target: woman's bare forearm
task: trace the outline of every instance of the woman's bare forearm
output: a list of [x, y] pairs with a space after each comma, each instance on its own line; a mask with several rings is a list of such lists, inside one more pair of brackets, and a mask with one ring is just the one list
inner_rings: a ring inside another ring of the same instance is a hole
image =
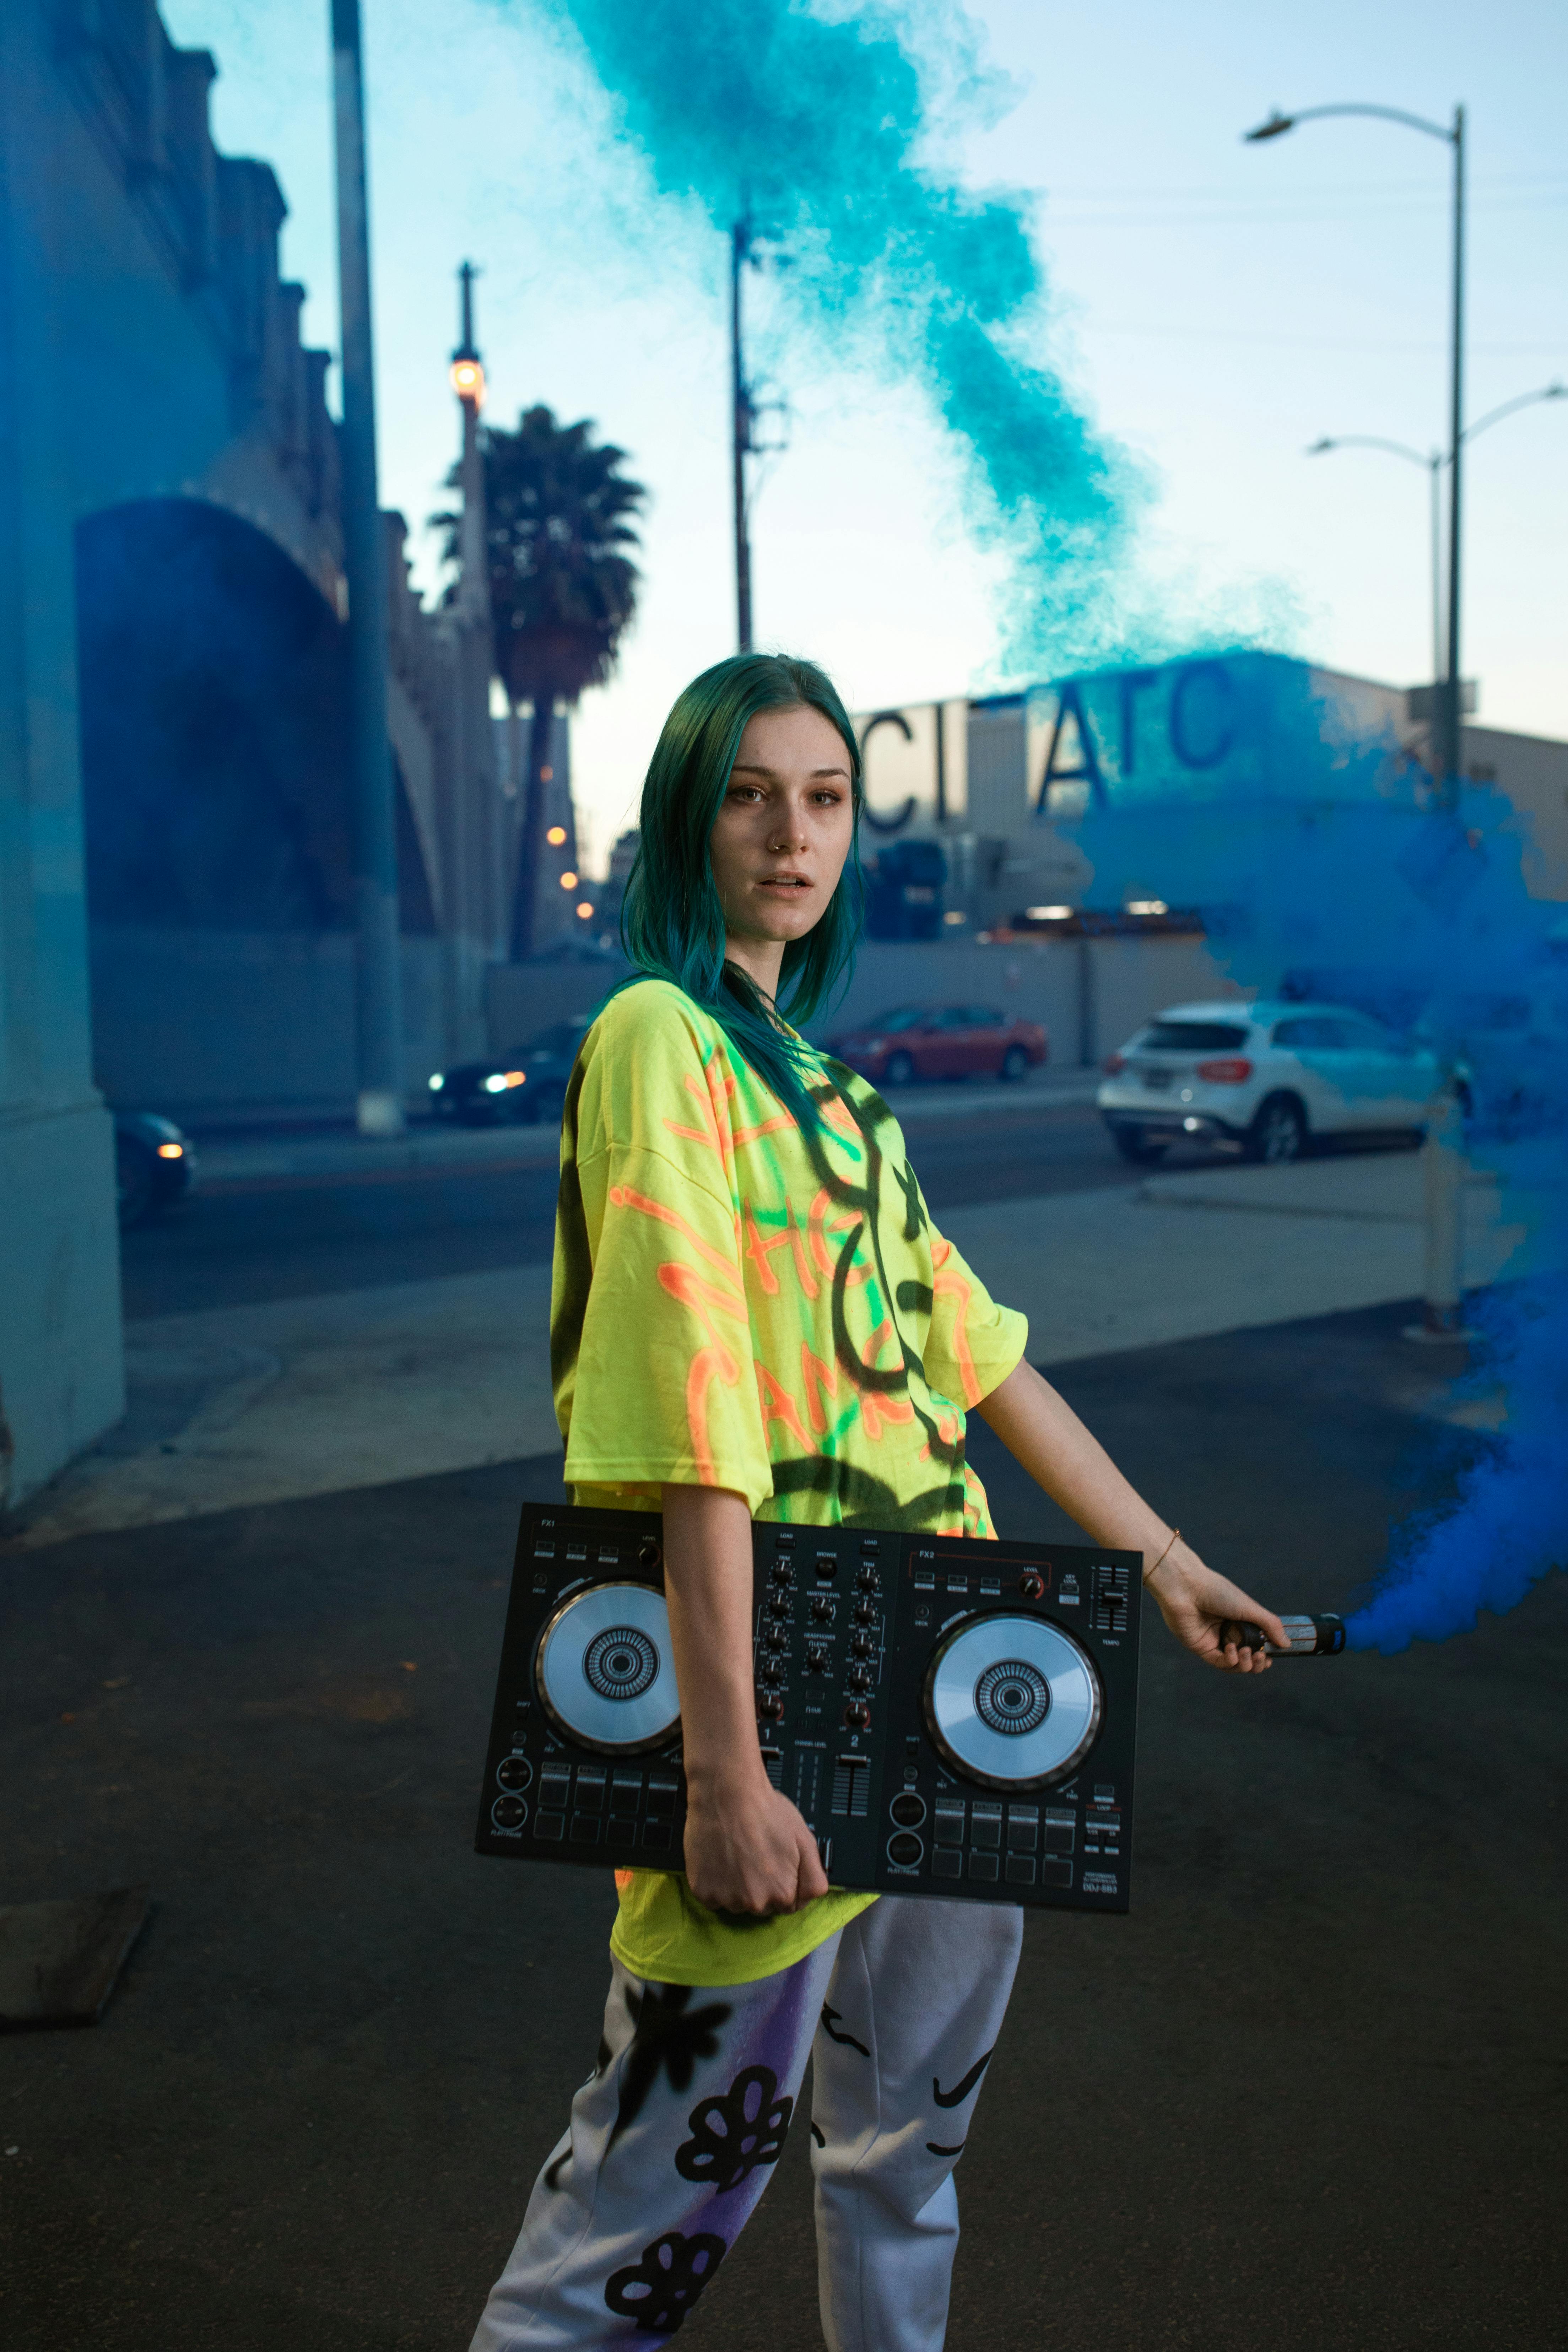
[[663, 1489], [665, 1583], [682, 1720], [683, 1758], [688, 1796], [683, 1862], [692, 1895], [715, 1908], [762, 1916], [793, 1909], [827, 1890], [815, 1840], [796, 1809], [768, 1781], [756, 1727], [752, 1626], [753, 1580], [751, 1515], [742, 1495], [721, 1488], [667, 1485]]
[[1142, 1552], [1146, 1570], [1152, 1565], [1174, 1532], [1138, 1494], [1102, 1447], [1055, 1389], [1031, 1366], [1023, 1361], [975, 1410], [1045, 1492], [1096, 1541], [1111, 1548]]
[[665, 1582], [682, 1718], [684, 1765], [689, 1785], [698, 1787], [763, 1776], [756, 1728], [752, 1621], [752, 1520], [742, 1495], [721, 1488], [669, 1485], [663, 1488]]
[[1238, 1622], [1258, 1622], [1274, 1642], [1289, 1646], [1278, 1616], [1238, 1587], [1208, 1569], [1193, 1548], [1140, 1496], [1060, 1395], [1026, 1361], [1022, 1363], [975, 1408], [1027, 1473], [1099, 1544], [1142, 1554], [1144, 1578], [1170, 1629], [1185, 1646], [1212, 1665], [1232, 1671], [1257, 1672], [1268, 1668], [1268, 1654], [1242, 1646], [1236, 1636]]

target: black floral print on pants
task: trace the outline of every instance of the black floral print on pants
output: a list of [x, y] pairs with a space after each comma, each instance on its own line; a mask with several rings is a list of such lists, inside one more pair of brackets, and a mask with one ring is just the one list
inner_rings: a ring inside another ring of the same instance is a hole
[[755, 2168], [774, 2163], [784, 2146], [795, 2106], [792, 2097], [777, 2098], [777, 2077], [772, 2069], [759, 2064], [742, 2071], [727, 2093], [700, 2102], [688, 2119], [693, 2137], [678, 2147], [674, 2161], [683, 2179], [710, 2185], [721, 2194], [737, 2187]]
[[718, 2030], [731, 2015], [730, 2004], [712, 2000], [694, 2010], [689, 2007], [694, 1987], [648, 1982], [639, 1995], [628, 1990], [626, 2000], [636, 2032], [625, 2061], [616, 2121], [610, 2137], [610, 2146], [636, 2120], [661, 2071], [666, 2073], [672, 2089], [679, 2093], [689, 2087], [698, 2060], [716, 2055], [721, 2046]]
[[689, 2238], [675, 2231], [658, 2238], [644, 2250], [639, 2263], [613, 2273], [605, 2287], [605, 2300], [611, 2312], [632, 2320], [647, 2332], [673, 2334], [714, 2273], [726, 2251], [725, 2240], [713, 2233], [699, 2232]]

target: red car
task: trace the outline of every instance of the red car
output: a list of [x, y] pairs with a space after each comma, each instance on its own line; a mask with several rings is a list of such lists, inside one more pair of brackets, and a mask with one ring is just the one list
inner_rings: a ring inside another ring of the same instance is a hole
[[937, 1007], [907, 1006], [893, 1009], [861, 1027], [830, 1041], [826, 1050], [876, 1084], [892, 1087], [982, 1074], [1010, 1081], [1021, 1080], [1029, 1067], [1047, 1061], [1049, 1049], [1048, 1034], [1041, 1024], [1006, 1016], [994, 1007], [958, 1005]]

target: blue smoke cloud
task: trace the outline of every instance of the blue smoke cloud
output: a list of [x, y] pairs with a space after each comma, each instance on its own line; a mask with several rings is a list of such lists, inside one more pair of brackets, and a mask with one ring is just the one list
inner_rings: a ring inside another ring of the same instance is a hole
[[1479, 1611], [1512, 1608], [1541, 1575], [1568, 1559], [1568, 916], [1561, 906], [1530, 898], [1521, 870], [1529, 827], [1498, 793], [1468, 787], [1454, 814], [1433, 809], [1425, 772], [1316, 690], [1306, 667], [1273, 656], [1246, 654], [1183, 666], [1192, 681], [1213, 681], [1206, 722], [1196, 692], [1186, 698], [1195, 765], [1174, 793], [1168, 769], [1117, 761], [1124, 714], [1141, 691], [1160, 697], [1161, 672], [1115, 673], [1082, 682], [1078, 694], [1100, 783], [1074, 830], [1094, 866], [1098, 904], [1150, 892], [1204, 909], [1215, 951], [1242, 986], [1272, 994], [1291, 971], [1320, 997], [1349, 999], [1405, 1028], [1415, 1023], [1467, 1075], [1473, 1097], [1469, 1157], [1500, 1180], [1506, 1223], [1521, 1230], [1504, 1280], [1466, 1307], [1479, 1339], [1458, 1400], [1502, 1390], [1507, 1420], [1459, 1471], [1455, 1501], [1397, 1529], [1385, 1569], [1347, 1625], [1351, 1646], [1393, 1652], [1473, 1627]]
[[993, 101], [998, 82], [980, 67], [977, 34], [957, 7], [809, 9], [781, 0], [712, 0], [696, 15], [684, 0], [535, 0], [539, 9], [577, 37], [663, 195], [697, 202], [726, 234], [743, 205], [789, 255], [784, 297], [817, 341], [874, 366], [888, 380], [921, 385], [964, 459], [970, 524], [979, 541], [1004, 552], [1012, 590], [1004, 617], [1004, 665], [1016, 674], [1041, 674], [1100, 657], [1124, 636], [1117, 589], [1142, 487], [1131, 459], [1099, 434], [1062, 379], [1033, 355], [1042, 344], [1049, 301], [1023, 196], [965, 190], [932, 160], [933, 131]]
[[[1300, 664], [1221, 650], [1227, 634], [1185, 613], [1175, 642], [1212, 648], [1170, 692], [1180, 781], [1134, 757], [1138, 715], [1159, 674], [1143, 669], [1084, 681], [1079, 700], [1099, 767], [1081, 828], [1101, 906], [1148, 894], [1204, 908], [1216, 950], [1242, 985], [1271, 992], [1290, 967], [1315, 974], [1318, 994], [1352, 994], [1400, 1026], [1418, 1018], [1442, 1054], [1465, 1059], [1477, 1099], [1474, 1148], [1505, 1181], [1527, 1234], [1502, 1285], [1486, 1299], [1479, 1377], [1508, 1391], [1507, 1426], [1461, 1474], [1455, 1506], [1398, 1532], [1388, 1568], [1350, 1627], [1353, 1643], [1391, 1651], [1473, 1625], [1478, 1609], [1509, 1607], [1568, 1549], [1558, 1433], [1568, 1416], [1568, 1297], [1559, 1276], [1568, 1242], [1568, 944], [1522, 885], [1523, 829], [1498, 794], [1469, 792], [1456, 814], [1430, 809], [1424, 778], [1351, 712], [1323, 705]], [[533, 0], [587, 58], [663, 196], [700, 206], [726, 233], [742, 205], [789, 250], [788, 300], [821, 343], [891, 380], [922, 386], [965, 461], [972, 529], [1008, 560], [1000, 667], [1036, 678], [1175, 649], [1167, 627], [1133, 617], [1132, 532], [1147, 486], [1041, 357], [1051, 308], [1021, 197], [966, 191], [934, 161], [936, 133], [998, 96], [967, 18], [942, 0], [840, 7], [832, 0], [713, 0], [698, 15], [682, 0]], [[1527, 1019], [1500, 1023], [1495, 1008], [1521, 1001]]]

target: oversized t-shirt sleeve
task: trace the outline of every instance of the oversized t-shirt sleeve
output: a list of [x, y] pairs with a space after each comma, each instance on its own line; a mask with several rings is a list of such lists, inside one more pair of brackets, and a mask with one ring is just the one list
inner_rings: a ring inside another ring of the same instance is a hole
[[[574, 1486], [702, 1484], [742, 1492], [753, 1514], [772, 1494], [741, 1255], [740, 1223], [732, 1191], [724, 1058], [670, 1003], [674, 993], [646, 982], [612, 1004], [588, 1058], [577, 1107], [575, 1167], [588, 1266], [586, 1294], [571, 1310], [580, 1323], [571, 1381], [565, 1477]], [[562, 1267], [558, 1252], [556, 1315], [562, 1312]]]
[[1023, 1358], [1029, 1332], [1025, 1315], [996, 1304], [953, 1245], [931, 1224], [932, 1305], [924, 1353], [924, 1368], [928, 1384], [968, 1411], [998, 1387]]

